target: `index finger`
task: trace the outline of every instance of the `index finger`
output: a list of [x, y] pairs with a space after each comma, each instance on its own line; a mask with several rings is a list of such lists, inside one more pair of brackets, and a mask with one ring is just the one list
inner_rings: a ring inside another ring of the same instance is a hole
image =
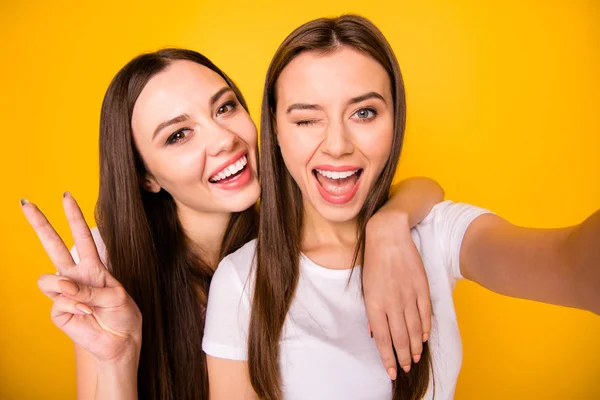
[[26, 200], [21, 200], [22, 208], [26, 218], [35, 231], [44, 249], [59, 273], [63, 274], [75, 265], [74, 261], [69, 251], [61, 238], [56, 232], [43, 213], [39, 210], [35, 204], [30, 203]]
[[90, 230], [86, 222], [82, 212], [76, 201], [69, 192], [65, 192], [63, 196], [63, 205], [73, 238], [75, 247], [79, 256], [80, 262], [85, 259], [95, 260], [99, 261], [99, 257], [97, 249]]

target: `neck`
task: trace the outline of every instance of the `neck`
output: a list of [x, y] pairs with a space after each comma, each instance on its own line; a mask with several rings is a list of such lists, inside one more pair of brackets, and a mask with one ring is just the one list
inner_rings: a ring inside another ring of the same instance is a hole
[[180, 203], [177, 203], [178, 218], [185, 234], [190, 241], [195, 252], [214, 269], [218, 266], [221, 247], [226, 230], [231, 217], [231, 213], [205, 212], [199, 212]]
[[339, 269], [345, 269], [352, 266], [353, 257], [357, 242], [357, 233], [358, 223], [356, 217], [350, 220], [338, 222], [325, 219], [306, 201], [303, 201], [304, 215], [302, 231], [302, 243], [301, 248], [302, 252], [318, 264], [328, 268]]

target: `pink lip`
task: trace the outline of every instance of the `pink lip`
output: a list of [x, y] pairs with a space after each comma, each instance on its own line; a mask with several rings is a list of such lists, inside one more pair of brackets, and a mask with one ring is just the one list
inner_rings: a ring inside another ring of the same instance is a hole
[[247, 164], [241, 174], [226, 182], [220, 181], [210, 184], [216, 186], [222, 189], [229, 190], [234, 190], [242, 187], [247, 184], [250, 180], [252, 176], [251, 168], [249, 164]]
[[360, 169], [359, 167], [351, 166], [338, 166], [324, 165], [321, 165], [313, 167], [313, 169], [326, 170], [326, 171], [341, 172], [352, 171]]
[[[345, 204], [349, 202], [353, 199], [357, 192], [360, 182], [361, 182], [362, 174], [358, 178], [355, 184], [352, 189], [348, 192], [340, 196], [336, 196], [328, 192], [322, 187], [317, 178], [313, 173], [313, 178], [319, 192], [324, 199], [326, 201], [332, 204], [340, 205]], [[315, 169], [331, 170], [329, 171], [343, 172], [345, 171], [359, 169], [359, 168], [336, 167], [339, 168], [346, 168], [348, 169], [337, 170], [333, 169], [329, 166], [320, 166]]]
[[[218, 174], [220, 172], [226, 167], [227, 167], [235, 162], [248, 152], [246, 150], [242, 150], [235, 155], [226, 162], [223, 163], [209, 175], [209, 179], [214, 176]], [[247, 159], [248, 163], [251, 161]]]

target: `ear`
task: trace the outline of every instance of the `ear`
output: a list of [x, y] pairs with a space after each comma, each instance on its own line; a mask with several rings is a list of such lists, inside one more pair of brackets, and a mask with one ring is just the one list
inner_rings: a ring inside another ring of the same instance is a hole
[[140, 186], [145, 190], [152, 193], [158, 193], [162, 189], [158, 182], [157, 181], [151, 174], [147, 173], [146, 172], [145, 176], [140, 178], [139, 181]]

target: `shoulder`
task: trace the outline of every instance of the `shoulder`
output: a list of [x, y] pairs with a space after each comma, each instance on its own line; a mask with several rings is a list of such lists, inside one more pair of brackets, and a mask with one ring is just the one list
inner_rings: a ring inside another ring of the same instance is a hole
[[214, 274], [211, 281], [209, 295], [209, 304], [211, 297], [216, 298], [221, 298], [225, 296], [249, 299], [251, 290], [253, 286], [253, 274], [254, 256], [256, 248], [256, 240], [252, 240], [236, 251], [230, 254], [221, 261]]
[[462, 278], [459, 267], [460, 251], [466, 231], [473, 221], [482, 215], [491, 213], [487, 209], [464, 203], [457, 203], [450, 201], [445, 201], [434, 206], [430, 212], [413, 230], [413, 237], [418, 246], [425, 257], [431, 259], [437, 259], [442, 261], [445, 268], [453, 278], [458, 279]]
[[208, 355], [218, 358], [237, 360], [246, 360], [246, 345], [251, 309], [251, 301], [253, 282], [251, 274], [256, 245], [256, 241], [251, 241], [235, 252], [229, 255], [222, 260], [214, 273], [210, 287], [206, 315], [205, 328], [203, 340], [203, 349]]
[[247, 282], [254, 265], [254, 256], [256, 252], [256, 238], [247, 243], [236, 251], [223, 258], [213, 276], [211, 286], [218, 285], [222, 282], [225, 284], [231, 284], [232, 280], [242, 284]]
[[430, 212], [416, 227], [421, 227], [430, 225], [439, 230], [449, 225], [455, 225], [459, 224], [468, 226], [474, 219], [483, 214], [491, 213], [490, 211], [470, 204], [448, 200], [435, 205]]

